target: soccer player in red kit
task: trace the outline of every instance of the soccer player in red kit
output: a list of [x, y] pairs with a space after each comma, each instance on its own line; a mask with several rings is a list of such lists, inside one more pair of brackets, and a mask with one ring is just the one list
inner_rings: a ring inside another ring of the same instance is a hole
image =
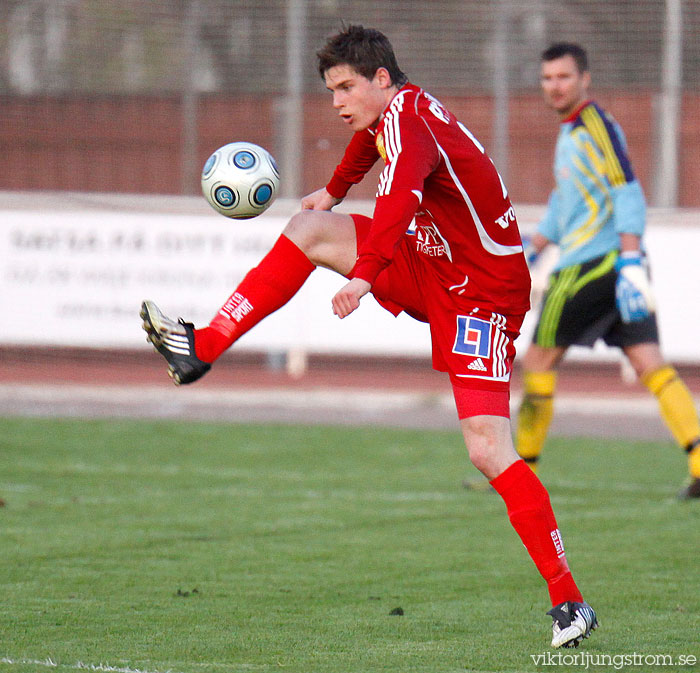
[[[508, 516], [548, 586], [552, 607], [553, 647], [576, 647], [598, 625], [594, 611], [583, 599], [568, 566], [561, 537], [546, 489], [513, 449], [509, 413], [509, 386], [516, 338], [529, 304], [530, 281], [515, 214], [505, 186], [482, 146], [464, 126], [430, 94], [409, 83], [397, 64], [391, 45], [383, 33], [353, 25], [334, 35], [318, 53], [319, 71], [333, 97], [333, 107], [354, 134], [328, 185], [302, 199], [302, 211], [291, 218], [272, 250], [246, 276], [208, 326], [200, 330], [185, 321], [174, 322], [161, 313], [153, 302], [144, 301], [141, 313], [150, 340], [167, 361], [175, 383], [191, 383], [206, 373], [215, 359], [255, 324], [290, 300], [317, 266], [327, 267], [349, 278], [332, 299], [333, 312], [342, 319], [358, 308], [362, 297], [369, 292], [395, 316], [402, 311], [430, 325], [434, 367], [449, 374], [462, 431], [471, 461], [489, 480], [506, 504]], [[373, 217], [333, 213], [332, 209], [380, 158], [384, 161]]]

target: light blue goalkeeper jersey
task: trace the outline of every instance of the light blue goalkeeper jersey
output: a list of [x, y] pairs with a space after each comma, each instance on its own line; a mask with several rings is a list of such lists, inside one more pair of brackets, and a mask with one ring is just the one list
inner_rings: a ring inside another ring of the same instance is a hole
[[641, 237], [645, 227], [646, 210], [643, 192], [633, 173], [627, 153], [626, 141], [620, 125], [594, 102], [588, 102], [568, 119], [562, 123], [556, 146], [554, 166], [556, 187], [551, 194], [545, 216], [538, 226], [538, 232], [560, 247], [560, 257], [554, 270], [585, 262], [619, 248], [619, 233], [631, 233]]

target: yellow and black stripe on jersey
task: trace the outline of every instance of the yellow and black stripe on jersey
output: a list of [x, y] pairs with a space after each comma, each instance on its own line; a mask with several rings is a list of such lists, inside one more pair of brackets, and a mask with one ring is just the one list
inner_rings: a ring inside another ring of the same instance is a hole
[[623, 140], [617, 130], [617, 125], [610, 115], [604, 111], [595, 103], [591, 102], [581, 110], [574, 126], [584, 126], [605, 158], [606, 173], [612, 187], [620, 186], [628, 182], [632, 182], [635, 178], [624, 144]]

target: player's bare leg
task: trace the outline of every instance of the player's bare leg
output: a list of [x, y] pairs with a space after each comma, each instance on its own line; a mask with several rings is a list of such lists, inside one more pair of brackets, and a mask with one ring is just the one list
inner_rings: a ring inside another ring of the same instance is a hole
[[149, 340], [168, 363], [170, 375], [176, 384], [192, 383], [205, 374], [216, 359], [239, 338], [261, 320], [287, 303], [298, 291], [314, 268], [321, 266], [347, 275], [355, 263], [357, 251], [354, 222], [350, 216], [326, 211], [304, 210], [291, 218], [275, 245], [258, 266], [251, 270], [217, 313], [208, 327], [197, 329], [190, 323], [170, 319], [151, 301], [144, 301], [141, 308], [142, 323]]
[[342, 275], [347, 275], [355, 265], [357, 252], [355, 225], [351, 216], [328, 211], [304, 210], [292, 217], [282, 233], [304, 253], [312, 264], [335, 271]]
[[[517, 454], [536, 472], [536, 466], [546, 438], [553, 414], [553, 397], [556, 384], [556, 369], [567, 349], [561, 347], [545, 348], [531, 343], [523, 358], [523, 397], [518, 414], [516, 433]], [[484, 491], [493, 491], [487, 480], [467, 479], [462, 482], [463, 487], [469, 490]]]
[[490, 481], [503, 472], [519, 458], [512, 444], [510, 420], [502, 416], [478, 415], [459, 420], [471, 463]]

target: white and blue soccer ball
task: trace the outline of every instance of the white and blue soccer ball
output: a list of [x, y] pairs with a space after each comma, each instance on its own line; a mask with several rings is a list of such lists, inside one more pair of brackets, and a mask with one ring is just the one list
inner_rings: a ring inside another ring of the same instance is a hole
[[202, 170], [201, 183], [203, 194], [211, 206], [222, 215], [235, 219], [249, 219], [261, 214], [273, 203], [279, 189], [279, 174], [275, 160], [269, 152], [260, 146], [247, 142], [234, 142], [219, 148], [207, 159]]

